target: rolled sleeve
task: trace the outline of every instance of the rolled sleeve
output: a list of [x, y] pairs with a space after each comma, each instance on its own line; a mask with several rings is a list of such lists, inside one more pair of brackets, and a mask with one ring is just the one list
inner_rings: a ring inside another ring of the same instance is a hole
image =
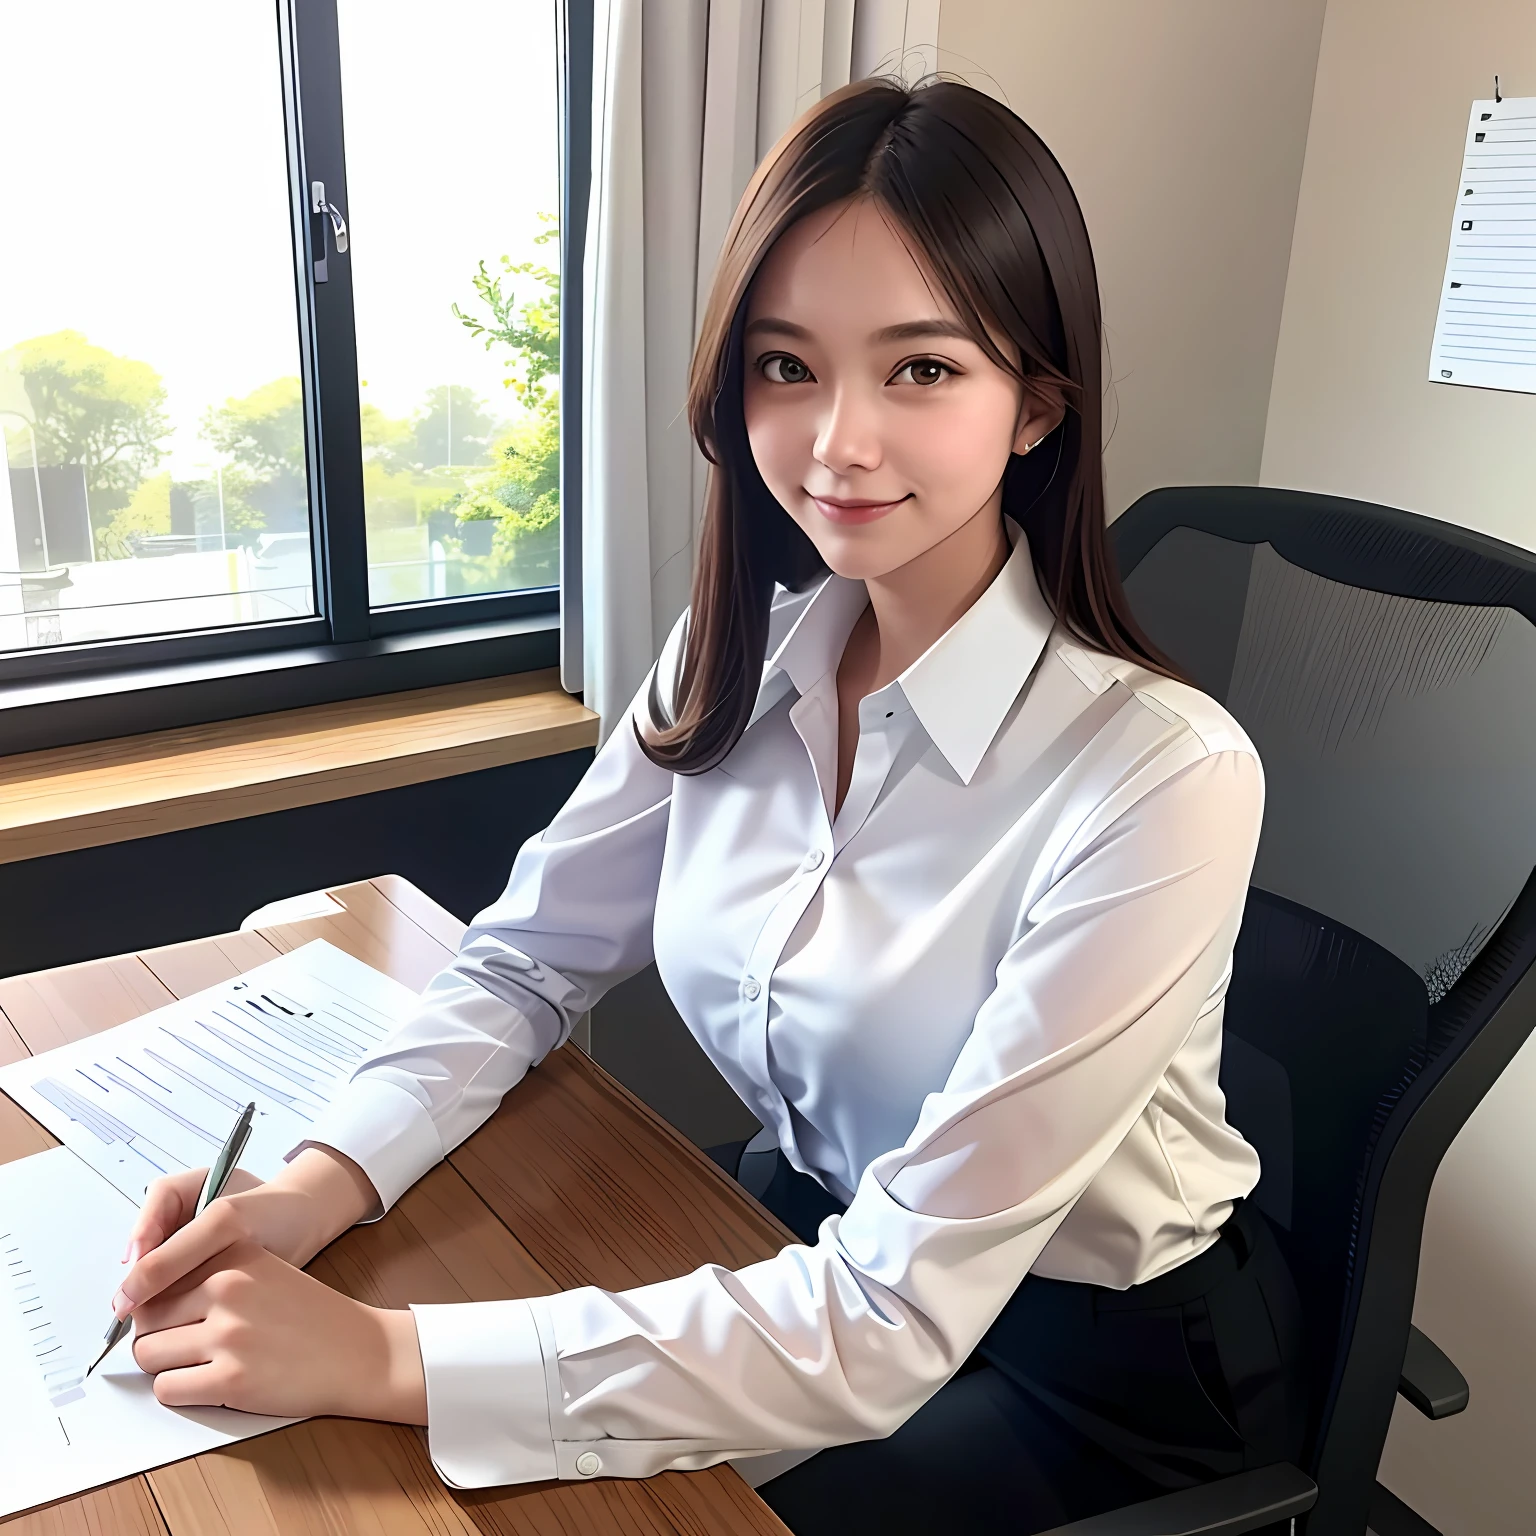
[[425, 1377], [430, 1455], [439, 1474], [451, 1487], [476, 1488], [551, 1479], [560, 1475], [552, 1432], [544, 1349], [531, 1304], [520, 1299], [491, 1302], [412, 1306]]
[[320, 1114], [307, 1137], [283, 1156], [287, 1162], [310, 1145], [331, 1148], [345, 1155], [361, 1168], [379, 1196], [380, 1206], [364, 1219], [368, 1223], [382, 1218], [403, 1193], [443, 1158], [444, 1150], [431, 1114], [409, 1091], [388, 1081], [362, 1075], [348, 1083]]

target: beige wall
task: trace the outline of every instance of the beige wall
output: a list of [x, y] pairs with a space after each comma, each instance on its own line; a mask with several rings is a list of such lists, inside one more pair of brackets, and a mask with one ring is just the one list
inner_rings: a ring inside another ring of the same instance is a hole
[[1257, 479], [1324, 3], [1315, 0], [942, 0], [939, 66], [1002, 98], [1039, 132], [1064, 164], [1084, 208], [1098, 263], [1114, 386], [1105, 416], [1114, 426], [1106, 455], [1111, 517], [1149, 488], [1178, 483], [1254, 483]]
[[[1536, 397], [1429, 384], [1428, 358], [1467, 114], [1498, 72], [1505, 95], [1536, 95], [1536, 0], [1326, 0], [1286, 0], [942, 0], [940, 64], [1008, 101], [1057, 151], [1082, 200], [1098, 258], [1121, 419], [1108, 451], [1111, 515], [1155, 484], [1259, 481], [1386, 501], [1536, 549]], [[1536, 1482], [1529, 1470], [1536, 1429], [1536, 1041], [1525, 1049], [1457, 1139], [1436, 1181], [1427, 1221], [1416, 1320], [1461, 1366], [1473, 1386], [1469, 1412], [1434, 1425], [1400, 1402], [1382, 1465], [1381, 1479], [1449, 1536], [1526, 1536], [1536, 1529]]]
[[1470, 102], [1491, 96], [1495, 71], [1506, 95], [1536, 94], [1536, 3], [1515, 0], [1329, 0], [1263, 455], [1262, 481], [1382, 501], [1475, 528], [1525, 547], [1536, 547], [1536, 396], [1432, 384], [1426, 375]]
[[[1519, 0], [1329, 0], [1261, 470], [1264, 482], [1327, 491], [1400, 505], [1536, 549], [1536, 396], [1430, 384], [1425, 377], [1470, 101], [1491, 95], [1495, 71], [1506, 95], [1536, 95], [1536, 3]], [[1526, 1536], [1536, 1528], [1536, 1483], [1529, 1464], [1536, 1438], [1536, 1134], [1536, 1048], [1524, 1050], [1459, 1136], [1436, 1179], [1426, 1226], [1416, 1320], [1460, 1365], [1473, 1389], [1467, 1413], [1434, 1425], [1399, 1401], [1381, 1470], [1382, 1480], [1448, 1536]]]

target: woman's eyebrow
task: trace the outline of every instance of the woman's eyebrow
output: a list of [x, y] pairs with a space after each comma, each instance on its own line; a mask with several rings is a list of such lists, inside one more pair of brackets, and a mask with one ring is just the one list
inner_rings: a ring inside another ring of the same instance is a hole
[[[931, 338], [974, 340], [971, 332], [958, 322], [936, 318], [901, 322], [885, 327], [873, 333], [870, 339], [876, 343]], [[814, 339], [812, 333], [806, 328], [779, 317], [766, 316], [757, 318], [747, 325], [744, 335], [773, 334], [805, 341]]]
[[775, 334], [801, 340], [812, 340], [812, 334], [809, 330], [785, 319], [774, 317], [761, 317], [752, 321], [746, 326], [744, 335], [749, 336], [755, 334]]
[[958, 322], [935, 318], [900, 323], [886, 327], [874, 333], [872, 340], [879, 342], [933, 338], [944, 338], [964, 340], [975, 340], [971, 332]]

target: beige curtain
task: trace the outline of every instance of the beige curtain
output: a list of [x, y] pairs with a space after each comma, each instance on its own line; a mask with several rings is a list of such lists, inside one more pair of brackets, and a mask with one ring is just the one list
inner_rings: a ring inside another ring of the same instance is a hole
[[909, 79], [935, 67], [940, 0], [598, 0], [594, 30], [593, 173], [585, 265], [586, 376], [583, 393], [583, 564], [578, 601], [566, 606], [563, 682], [601, 716], [604, 738], [635, 691], [688, 597], [705, 466], [688, 433], [683, 407], [693, 338], [729, 218], [756, 163], [794, 118], [828, 91], [870, 73], [898, 71]]

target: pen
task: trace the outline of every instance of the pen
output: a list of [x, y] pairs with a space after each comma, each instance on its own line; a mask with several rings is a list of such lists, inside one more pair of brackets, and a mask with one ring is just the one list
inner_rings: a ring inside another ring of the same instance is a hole
[[[249, 1136], [256, 1105], [251, 1101], [245, 1107], [206, 1175], [194, 1212], [194, 1218], [202, 1213], [212, 1201], [220, 1196], [242, 1153]], [[115, 1317], [105, 1336], [103, 1348], [85, 1373], [87, 1377], [132, 1327], [132, 1313], [119, 1317]]]

